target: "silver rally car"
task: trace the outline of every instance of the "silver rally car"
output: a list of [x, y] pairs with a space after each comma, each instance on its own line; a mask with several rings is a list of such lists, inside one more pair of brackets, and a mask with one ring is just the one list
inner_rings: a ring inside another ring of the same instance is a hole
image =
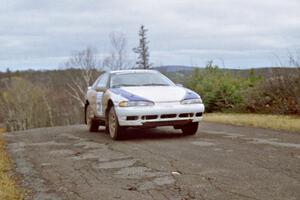
[[97, 131], [100, 125], [106, 126], [106, 129], [109, 133], [111, 138], [116, 140], [126, 133], [124, 130], [128, 127], [145, 127], [172, 126], [176, 129], [181, 129], [183, 134], [192, 135], [196, 134], [199, 122], [202, 118], [204, 107], [200, 96], [194, 92], [181, 86], [178, 86], [158, 71], [150, 70], [123, 70], [119, 71], [113, 71], [104, 73], [96, 80], [92, 86], [88, 87], [86, 96], [85, 115], [85, 121], [91, 132]]

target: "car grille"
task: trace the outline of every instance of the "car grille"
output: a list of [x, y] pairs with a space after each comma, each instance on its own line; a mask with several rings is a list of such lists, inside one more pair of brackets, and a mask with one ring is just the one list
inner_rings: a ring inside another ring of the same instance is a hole
[[202, 116], [202, 112], [199, 112], [195, 113], [189, 113], [171, 114], [153, 115], [134, 116], [127, 116], [126, 119], [127, 121], [131, 121], [138, 120], [140, 116], [141, 121], [142, 120], [147, 121], [149, 120], [149, 121], [157, 119], [171, 119], [169, 120], [176, 118], [190, 118], [195, 116], [196, 117], [200, 117]]
[[148, 120], [157, 119], [158, 117], [158, 115], [144, 115], [146, 116], [142, 116], [141, 119], [144, 120]]
[[178, 115], [174, 114], [165, 114], [161, 115], [162, 120], [163, 119], [168, 118], [174, 118]]

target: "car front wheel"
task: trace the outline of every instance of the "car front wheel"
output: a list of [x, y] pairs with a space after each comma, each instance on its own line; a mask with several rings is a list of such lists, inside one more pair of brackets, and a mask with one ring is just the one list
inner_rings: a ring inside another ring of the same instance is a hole
[[182, 127], [181, 129], [183, 133], [183, 134], [188, 135], [195, 135], [197, 133], [199, 122], [194, 122], [187, 124]]
[[121, 137], [122, 132], [123, 128], [119, 125], [118, 120], [114, 107], [112, 106], [109, 111], [108, 114], [108, 131], [110, 135], [110, 137], [114, 140], [119, 140]]

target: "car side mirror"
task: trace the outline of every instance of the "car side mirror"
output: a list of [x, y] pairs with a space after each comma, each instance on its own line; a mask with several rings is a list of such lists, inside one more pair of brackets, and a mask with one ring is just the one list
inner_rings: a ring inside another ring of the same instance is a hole
[[176, 86], [181, 87], [183, 87], [183, 85], [179, 83], [176, 83]]
[[90, 90], [93, 88], [90, 86], [89, 85], [87, 89]]
[[104, 87], [98, 87], [98, 86], [94, 89], [98, 92], [103, 92], [107, 89]]

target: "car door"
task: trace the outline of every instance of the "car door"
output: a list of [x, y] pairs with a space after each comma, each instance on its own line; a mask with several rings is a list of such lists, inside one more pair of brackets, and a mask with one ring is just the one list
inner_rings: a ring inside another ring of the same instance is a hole
[[87, 98], [89, 102], [89, 106], [91, 106], [95, 116], [100, 118], [104, 116], [103, 107], [103, 103], [102, 103], [104, 92], [106, 91], [108, 83], [109, 75], [108, 73], [105, 73], [99, 77], [93, 85], [88, 91], [87, 94]]

